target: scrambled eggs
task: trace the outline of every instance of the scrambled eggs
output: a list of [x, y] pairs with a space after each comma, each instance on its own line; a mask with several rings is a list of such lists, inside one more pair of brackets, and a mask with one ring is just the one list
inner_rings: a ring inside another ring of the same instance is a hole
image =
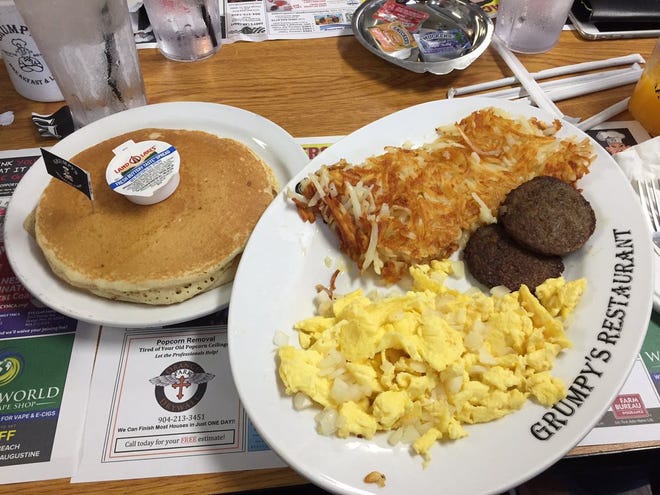
[[296, 323], [300, 346], [279, 345], [279, 374], [287, 394], [293, 395], [295, 407], [303, 407], [304, 400], [324, 408], [316, 417], [318, 433], [340, 437], [357, 436], [369, 439], [378, 431], [390, 431], [389, 443], [408, 442], [428, 463], [431, 448], [436, 441], [461, 438], [468, 434], [462, 425], [491, 421], [521, 408], [529, 397], [547, 406], [565, 397], [565, 383], [551, 374], [555, 358], [562, 350], [572, 345], [564, 330], [564, 322], [578, 302], [586, 286], [585, 279], [567, 282], [562, 278], [550, 279], [537, 288], [537, 299], [525, 285], [515, 292], [493, 292], [490, 297], [475, 289], [462, 293], [446, 286], [444, 281], [456, 268], [456, 262], [445, 260], [412, 267], [413, 289], [403, 294], [367, 297], [360, 289], [319, 305], [319, 315]]

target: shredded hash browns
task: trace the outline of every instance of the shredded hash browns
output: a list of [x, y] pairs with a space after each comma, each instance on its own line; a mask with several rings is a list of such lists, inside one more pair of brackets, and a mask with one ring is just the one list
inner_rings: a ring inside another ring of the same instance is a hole
[[595, 156], [589, 140], [561, 139], [554, 136], [562, 126], [557, 119], [549, 125], [535, 118], [513, 117], [500, 109], [487, 108], [473, 113], [457, 123], [436, 128], [437, 138], [418, 147], [387, 147], [383, 154], [366, 159], [362, 164], [353, 165], [342, 159], [336, 164], [324, 166], [300, 182], [297, 194], [289, 190], [289, 195], [303, 220], [313, 222], [318, 215], [339, 235], [341, 250], [356, 262], [362, 273], [370, 267], [387, 283], [394, 283], [406, 274], [410, 265], [448, 258], [478, 226], [493, 221], [498, 207], [508, 192], [527, 180], [539, 175], [551, 175], [574, 185], [587, 172]]

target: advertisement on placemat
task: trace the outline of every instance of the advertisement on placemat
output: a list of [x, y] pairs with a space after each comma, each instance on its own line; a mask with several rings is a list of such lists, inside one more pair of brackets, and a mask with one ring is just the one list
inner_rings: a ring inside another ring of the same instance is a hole
[[73, 333], [45, 336], [38, 338], [25, 338], [0, 341], [0, 466], [50, 461], [51, 454], [74, 337]]
[[[4, 242], [0, 237], [0, 338], [30, 335], [53, 332], [74, 331], [77, 324], [76, 320], [59, 314], [44, 306], [32, 296], [23, 286], [13, 272], [6, 255], [4, 247]], [[0, 158], [0, 227], [4, 226], [4, 216], [11, 195], [20, 180], [41, 155], [37, 150], [25, 156], [19, 155]]]
[[40, 153], [33, 156], [18, 156], [14, 157], [0, 158], [0, 196], [8, 198], [13, 192], [13, 191], [20, 180], [30, 167], [40, 157]]
[[223, 471], [281, 467], [283, 463], [261, 438], [249, 419], [239, 399], [229, 364], [226, 317], [226, 310], [194, 321], [164, 328], [141, 329], [104, 328], [99, 343], [99, 351], [94, 374], [83, 448], [87, 455], [83, 458], [73, 482], [191, 474]]
[[652, 381], [656, 389], [656, 393], [660, 396], [660, 327], [654, 318], [652, 322], [656, 327], [656, 331], [652, 331], [648, 332], [641, 353], [641, 357]]
[[123, 355], [117, 375], [116, 399], [108, 425], [106, 448], [102, 458], [107, 462], [138, 457], [144, 459], [175, 455], [242, 451], [245, 426], [240, 404], [231, 380], [227, 380], [228, 370], [220, 374], [217, 364], [225, 359], [227, 348], [226, 333], [215, 327], [202, 329], [173, 330], [169, 332], [136, 331], [127, 334], [123, 341]]
[[[91, 374], [98, 327], [82, 324], [45, 306], [28, 292], [12, 270], [5, 252], [4, 239], [0, 239], [0, 482], [8, 483], [64, 477], [72, 475], [77, 457], [77, 448], [81, 433], [88, 388], [85, 382]], [[16, 186], [41, 155], [38, 149], [0, 152], [0, 226], [4, 228], [5, 212]], [[71, 360], [77, 349], [77, 359]]]

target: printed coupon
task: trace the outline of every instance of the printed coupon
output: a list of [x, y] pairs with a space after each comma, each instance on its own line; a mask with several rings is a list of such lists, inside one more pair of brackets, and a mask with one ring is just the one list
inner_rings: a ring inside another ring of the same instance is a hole
[[217, 317], [210, 317], [168, 328], [152, 329], [103, 328], [100, 341], [83, 441], [84, 456], [73, 482], [158, 476], [279, 467], [285, 465], [261, 438], [249, 419], [241, 403], [232, 377], [229, 363], [226, 320], [219, 324]]
[[[218, 361], [226, 359], [227, 347], [226, 333], [217, 328], [197, 331], [177, 331], [163, 335], [145, 334], [138, 332], [127, 334], [123, 344], [123, 360], [117, 374], [115, 407], [108, 427], [108, 441], [103, 460], [112, 461], [138, 457], [143, 459], [185, 454], [205, 454], [217, 452], [238, 452], [244, 450], [245, 423], [236, 390], [226, 373], [218, 376]], [[135, 408], [136, 403], [144, 406]]]

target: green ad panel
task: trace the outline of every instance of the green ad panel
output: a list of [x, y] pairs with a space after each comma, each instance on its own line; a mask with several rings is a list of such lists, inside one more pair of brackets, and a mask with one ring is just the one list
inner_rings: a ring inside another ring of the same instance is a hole
[[640, 354], [649, 373], [657, 391], [660, 395], [660, 316], [657, 312], [653, 311], [646, 336]]
[[74, 333], [26, 338], [0, 340], [0, 466], [44, 462], [50, 460], [59, 414], [74, 337]]
[[61, 401], [75, 333], [58, 335], [0, 341], [0, 414], [4, 412], [32, 411], [59, 407]]

